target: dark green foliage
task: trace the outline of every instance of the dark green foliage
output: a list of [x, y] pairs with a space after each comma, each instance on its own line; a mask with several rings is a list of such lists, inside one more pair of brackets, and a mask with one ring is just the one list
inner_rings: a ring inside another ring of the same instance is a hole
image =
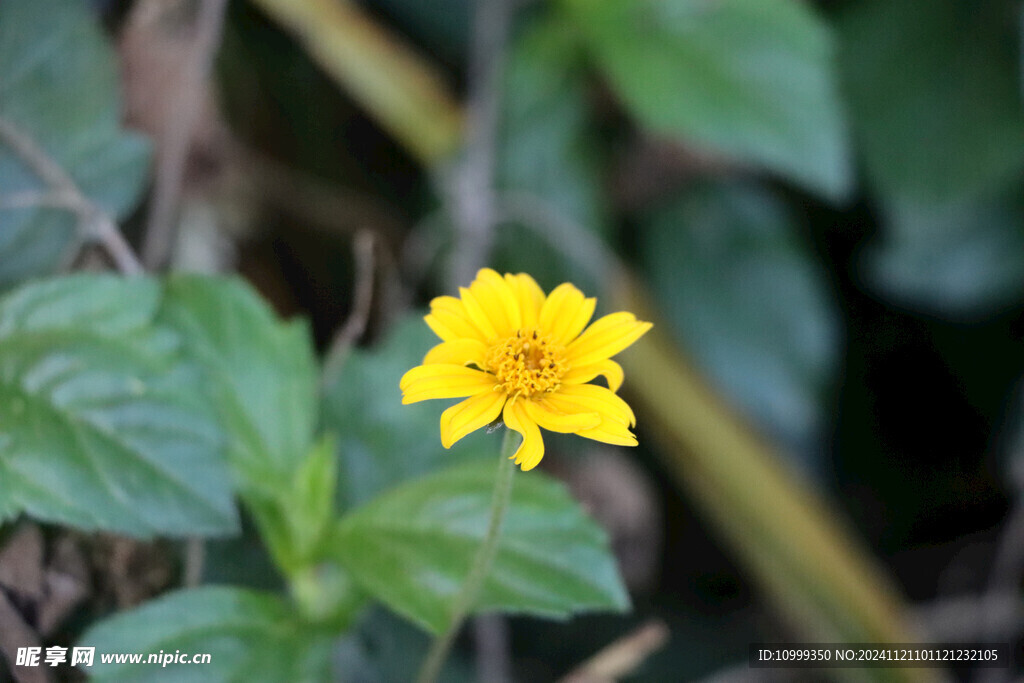
[[[118, 75], [114, 52], [85, 3], [58, 0], [0, 2], [0, 115], [51, 157], [91, 200], [115, 217], [122, 217], [133, 207], [145, 183], [150, 149], [143, 137], [121, 129]], [[35, 207], [5, 208], [0, 200], [0, 290], [26, 277], [48, 273], [69, 260], [76, 237], [75, 217], [65, 209]], [[0, 197], [51, 190], [37, 172], [0, 137]]]

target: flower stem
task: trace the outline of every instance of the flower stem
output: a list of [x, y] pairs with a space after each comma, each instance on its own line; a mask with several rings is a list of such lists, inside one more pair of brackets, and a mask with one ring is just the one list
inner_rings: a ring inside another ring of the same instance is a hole
[[468, 574], [455, 600], [451, 619], [445, 632], [434, 640], [421, 668], [417, 679], [418, 683], [435, 683], [449, 651], [466, 617], [476, 601], [496, 555], [502, 525], [510, 500], [515, 466], [510, 458], [518, 445], [513, 430], [506, 428], [501, 447], [501, 458], [492, 495], [490, 518], [486, 534], [476, 554]]

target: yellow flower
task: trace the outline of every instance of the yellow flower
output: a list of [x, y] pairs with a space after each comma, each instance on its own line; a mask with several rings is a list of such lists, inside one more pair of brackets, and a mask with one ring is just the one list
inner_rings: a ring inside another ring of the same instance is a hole
[[[597, 300], [586, 297], [570, 283], [559, 284], [547, 297], [529, 274], [500, 274], [490, 269], [481, 269], [469, 288], [460, 288], [461, 299], [445, 295], [434, 299], [425, 321], [442, 341], [427, 353], [422, 364], [408, 371], [400, 381], [404, 404], [433, 399], [469, 397], [444, 411], [440, 420], [441, 442], [446, 449], [468, 434], [502, 417], [505, 425], [521, 434], [524, 440], [513, 457], [525, 472], [539, 464], [545, 450], [539, 427], [555, 432], [570, 433], [612, 444], [634, 446], [638, 443], [629, 428], [636, 425], [632, 409], [615, 393], [623, 382], [623, 369], [610, 358], [632, 344], [651, 328], [651, 323], [638, 321], [632, 313], [619, 312], [604, 316], [589, 326]], [[609, 388], [587, 383], [599, 376], [605, 377]]]

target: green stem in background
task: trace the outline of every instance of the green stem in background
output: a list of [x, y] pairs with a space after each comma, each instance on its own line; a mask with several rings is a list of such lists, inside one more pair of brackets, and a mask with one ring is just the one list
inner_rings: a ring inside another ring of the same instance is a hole
[[458, 148], [462, 139], [462, 112], [458, 102], [436, 66], [413, 50], [406, 43], [379, 23], [357, 3], [332, 0], [253, 0], [271, 18], [296, 37], [314, 61], [418, 160], [429, 166], [445, 160]]
[[485, 536], [460, 591], [455, 598], [451, 619], [446, 631], [435, 639], [431, 646], [417, 679], [418, 683], [435, 683], [449, 651], [466, 617], [475, 603], [497, 553], [502, 524], [509, 505], [515, 466], [511, 459], [518, 444], [513, 431], [506, 428], [501, 448], [501, 461], [499, 465], [491, 502], [491, 516]]

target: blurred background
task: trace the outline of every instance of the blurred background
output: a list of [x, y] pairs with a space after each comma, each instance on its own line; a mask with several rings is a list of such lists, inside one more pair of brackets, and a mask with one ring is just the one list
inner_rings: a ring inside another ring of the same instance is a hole
[[[810, 640], [1010, 642], [1019, 651], [1024, 553], [1024, 447], [1019, 389], [1024, 363], [1024, 5], [1018, 0], [432, 0], [196, 0], [92, 0], [119, 52], [125, 122], [154, 140], [153, 182], [125, 231], [151, 267], [241, 272], [284, 314], [308, 317], [325, 354], [340, 328], [359, 343], [339, 381], [357, 400], [416, 362], [431, 342], [409, 319], [434, 296], [468, 283], [479, 266], [532, 273], [547, 290], [567, 279], [601, 300], [599, 313], [627, 307], [655, 321], [659, 335], [625, 354], [625, 397], [637, 407], [640, 448], [628, 451], [551, 438], [544, 468], [563, 479], [609, 531], [636, 606], [629, 616], [592, 616], [561, 623], [521, 618], [480, 620], [459, 645], [468, 681], [478, 658], [490, 680], [556, 681], [609, 644], [654, 623], [654, 632], [622, 680], [771, 680], [770, 672], [746, 669], [749, 643]], [[345, 403], [324, 418], [350, 424], [348, 506], [389, 483], [442, 462], [418, 437], [392, 436], [395, 462], [367, 464], [374, 418]], [[420, 634], [382, 612], [369, 617], [339, 657], [358, 680], [400, 680], [419, 659]], [[210, 576], [260, 584], [258, 559], [239, 567], [238, 552], [259, 553], [239, 541], [211, 550]], [[962, 669], [950, 675], [971, 680], [1009, 680], [1018, 671]]]

